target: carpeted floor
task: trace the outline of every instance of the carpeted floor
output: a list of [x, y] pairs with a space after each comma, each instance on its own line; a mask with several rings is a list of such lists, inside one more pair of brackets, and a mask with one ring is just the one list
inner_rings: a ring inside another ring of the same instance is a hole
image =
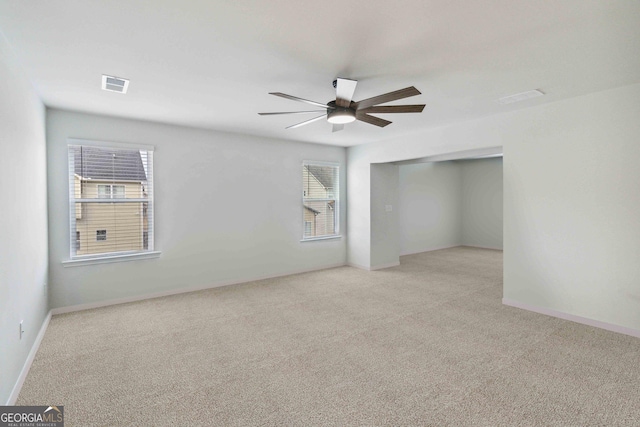
[[343, 267], [86, 311], [54, 316], [17, 401], [19, 405], [64, 404], [67, 426], [187, 426], [431, 425], [436, 426], [640, 426], [640, 340], [630, 337], [501, 305], [502, 287], [502, 252], [461, 247], [402, 257], [400, 267], [373, 272]]

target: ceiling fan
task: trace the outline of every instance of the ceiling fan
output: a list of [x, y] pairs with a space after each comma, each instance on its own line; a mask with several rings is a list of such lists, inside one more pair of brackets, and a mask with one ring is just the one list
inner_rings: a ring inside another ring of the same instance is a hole
[[258, 113], [263, 115], [302, 114], [323, 112], [322, 115], [287, 127], [286, 129], [291, 129], [303, 126], [325, 118], [333, 127], [333, 132], [342, 130], [345, 124], [357, 120], [384, 128], [392, 122], [369, 114], [404, 113], [421, 113], [426, 105], [402, 105], [384, 106], [378, 105], [422, 94], [413, 86], [355, 102], [351, 100], [356, 89], [357, 81], [343, 78], [338, 78], [332, 83], [336, 90], [336, 99], [324, 104], [274, 91], [269, 94], [323, 108], [319, 110], [284, 112], [278, 112]]

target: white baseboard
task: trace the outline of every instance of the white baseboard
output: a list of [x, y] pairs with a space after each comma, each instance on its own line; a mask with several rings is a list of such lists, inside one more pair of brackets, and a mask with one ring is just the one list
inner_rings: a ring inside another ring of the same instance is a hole
[[462, 245], [456, 244], [456, 245], [452, 245], [446, 246], [436, 247], [409, 252], [402, 252], [401, 251], [400, 256], [404, 256], [411, 255], [428, 252], [446, 249], [448, 249], [461, 246]]
[[51, 314], [55, 315], [98, 308], [108, 306], [133, 302], [150, 299], [174, 295], [193, 292], [221, 287], [280, 277], [316, 271], [345, 266], [345, 263], [338, 263], [315, 268], [291, 271], [284, 273], [254, 277], [246, 279], [221, 282], [211, 285], [171, 290], [122, 298], [114, 299], [91, 303], [81, 304], [55, 308], [51, 310]]
[[29, 353], [18, 378], [10, 395], [6, 404], [7, 405], [14, 405], [17, 399], [31, 366], [37, 352], [47, 329], [52, 315], [52, 311], [49, 311], [43, 322]]
[[499, 251], [503, 251], [503, 248], [491, 247], [487, 246], [483, 246], [473, 245], [464, 244], [460, 246], [466, 247], [484, 249], [495, 250]]
[[360, 269], [369, 271], [373, 271], [392, 267], [399, 266], [401, 262], [397, 262], [393, 263], [385, 264], [375, 266], [371, 266], [369, 267], [354, 263], [347, 263], [348, 266]]
[[399, 266], [400, 264], [399, 260], [398, 262], [388, 263], [389, 264], [384, 264], [373, 266], [370, 267], [369, 270], [372, 271], [384, 269]]
[[454, 245], [438, 247], [421, 250], [413, 252], [402, 252], [399, 256], [404, 256], [411, 255], [428, 252], [441, 250], [453, 248], [458, 247], [464, 247], [484, 249], [488, 249], [492, 250], [503, 251], [503, 248], [499, 248], [486, 246], [482, 246], [462, 244], [457, 244], [459, 245]]
[[503, 298], [501, 302], [505, 305], [530, 311], [582, 324], [614, 332], [632, 336], [640, 339], [640, 330], [638, 330], [622, 326], [570, 314], [547, 308], [530, 305], [505, 298]]
[[356, 268], [369, 271], [369, 267], [364, 266], [356, 263], [348, 262], [346, 265], [350, 267]]

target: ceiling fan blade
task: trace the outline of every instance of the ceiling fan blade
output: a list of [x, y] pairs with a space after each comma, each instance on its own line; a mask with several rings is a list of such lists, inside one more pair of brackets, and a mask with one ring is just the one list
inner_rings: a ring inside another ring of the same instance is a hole
[[384, 94], [363, 100], [356, 103], [355, 104], [356, 109], [364, 109], [370, 107], [374, 105], [385, 103], [409, 97], [416, 96], [422, 93], [412, 86], [406, 88]]
[[387, 106], [374, 106], [362, 109], [361, 107], [358, 111], [364, 113], [418, 113], [422, 112], [425, 107], [424, 103], [423, 105], [409, 105]]
[[340, 131], [344, 129], [344, 124], [334, 124], [333, 123], [332, 132], [336, 132]]
[[330, 107], [325, 104], [320, 103], [318, 102], [312, 101], [297, 97], [278, 92], [271, 92], [273, 93], [269, 93], [269, 94], [281, 97], [288, 99], [305, 103], [312, 105], [318, 106], [324, 108], [329, 108], [333, 109], [333, 107]]
[[368, 114], [358, 111], [356, 115], [356, 119], [367, 123], [381, 127], [384, 127], [392, 123], [391, 121], [368, 115]]
[[303, 122], [286, 127], [285, 129], [292, 129], [306, 125], [322, 119], [325, 118], [326, 118], [326, 114], [322, 114], [324, 115], [319, 116]]
[[261, 115], [275, 115], [294, 114], [313, 113], [318, 113], [325, 112], [322, 110], [310, 110], [309, 111], [305, 111], [285, 112], [274, 112], [260, 113], [257, 114]]
[[356, 88], [357, 82], [356, 80], [353, 80], [341, 78], [337, 78], [336, 91], [336, 105], [344, 108], [348, 108], [351, 102]]

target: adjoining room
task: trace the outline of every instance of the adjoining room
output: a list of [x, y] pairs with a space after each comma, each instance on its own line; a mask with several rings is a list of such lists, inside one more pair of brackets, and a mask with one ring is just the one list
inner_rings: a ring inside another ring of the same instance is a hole
[[400, 237], [400, 254], [404, 255], [457, 246], [467, 246], [503, 250], [503, 201], [502, 178], [502, 158], [500, 154], [489, 157], [431, 162], [401, 163], [399, 169], [398, 217]]

